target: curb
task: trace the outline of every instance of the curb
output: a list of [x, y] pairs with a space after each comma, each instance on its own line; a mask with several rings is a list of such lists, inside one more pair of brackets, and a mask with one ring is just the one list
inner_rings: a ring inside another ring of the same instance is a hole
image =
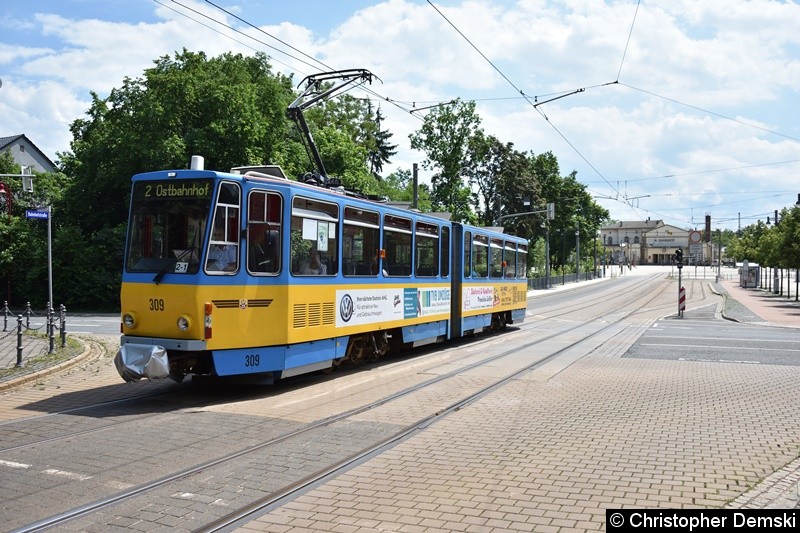
[[92, 351], [92, 349], [87, 340], [79, 337], [72, 337], [84, 345], [84, 349], [82, 353], [72, 358], [53, 366], [49, 367], [0, 383], [0, 393], [5, 392], [9, 390], [44, 377], [70, 368], [88, 359]]

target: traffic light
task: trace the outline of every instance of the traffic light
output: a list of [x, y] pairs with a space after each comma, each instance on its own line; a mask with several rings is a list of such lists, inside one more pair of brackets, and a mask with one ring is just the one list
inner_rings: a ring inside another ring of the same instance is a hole
[[679, 248], [675, 250], [675, 261], [677, 265], [682, 265], [683, 261], [683, 252], [681, 248]]

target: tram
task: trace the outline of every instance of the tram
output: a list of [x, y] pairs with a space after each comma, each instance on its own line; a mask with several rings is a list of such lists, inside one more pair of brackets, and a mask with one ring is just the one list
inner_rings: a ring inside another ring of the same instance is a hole
[[[121, 345], [114, 362], [123, 380], [194, 377], [231, 377], [269, 383], [281, 378], [333, 368], [346, 361], [356, 363], [381, 357], [392, 351], [455, 338], [524, 321], [527, 297], [527, 241], [491, 228], [478, 228], [387, 204], [349, 191], [325, 176], [323, 164], [304, 119], [301, 110], [355, 80], [372, 80], [370, 72], [360, 69], [309, 76], [307, 90], [287, 109], [305, 135], [318, 170], [299, 181], [288, 179], [278, 166], [241, 167], [225, 172], [205, 169], [202, 157], [194, 156], [189, 169], [155, 171], [134, 175], [121, 290]], [[330, 79], [344, 79], [340, 85], [321, 90]], [[304, 101], [311, 91], [323, 90]]]
[[229, 173], [205, 170], [194, 160], [193, 169], [148, 172], [134, 176], [121, 293], [122, 330], [121, 347], [114, 362], [125, 381], [170, 377], [180, 381], [185, 376], [252, 376], [266, 382], [308, 372], [330, 369], [345, 361], [357, 362], [377, 358], [393, 350], [441, 341], [524, 321], [527, 289], [526, 270], [528, 242], [492, 229], [470, 226], [286, 178], [279, 167], [238, 168]]

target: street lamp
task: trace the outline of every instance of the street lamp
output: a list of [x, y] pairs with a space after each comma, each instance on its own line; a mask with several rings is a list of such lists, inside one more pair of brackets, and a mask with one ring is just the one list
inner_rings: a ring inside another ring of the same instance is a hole
[[550, 238], [549, 221], [542, 222], [542, 227], [544, 228], [546, 233], [545, 252], [545, 288], [549, 290], [551, 286], [550, 281]]
[[605, 278], [606, 272], [607, 257], [606, 252], [606, 236], [607, 235], [603, 234], [603, 262], [602, 260], [603, 266], [603, 278]]

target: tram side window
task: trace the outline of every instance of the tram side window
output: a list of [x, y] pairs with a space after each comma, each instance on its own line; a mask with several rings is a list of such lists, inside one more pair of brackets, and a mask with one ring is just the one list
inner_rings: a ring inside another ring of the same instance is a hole
[[519, 245], [517, 252], [517, 273], [516, 271], [517, 278], [527, 278], [527, 259], [528, 247], [525, 245]]
[[488, 237], [480, 235], [475, 235], [473, 242], [473, 248], [472, 263], [473, 267], [472, 276], [480, 278], [487, 278], [488, 274], [489, 244]]
[[230, 272], [238, 270], [239, 252], [239, 206], [240, 190], [237, 184], [222, 182], [220, 188], [214, 218], [206, 263], [206, 270], [211, 273]]
[[491, 255], [490, 259], [491, 265], [491, 278], [503, 278], [503, 241], [500, 239], [491, 239], [490, 248]]
[[380, 235], [379, 216], [377, 212], [368, 211], [352, 207], [345, 207], [343, 227], [342, 258], [342, 271], [345, 276], [376, 276], [379, 270], [380, 251], [379, 239]]
[[472, 246], [472, 233], [468, 231], [464, 235], [464, 255], [463, 259], [464, 265], [463, 274], [465, 278], [471, 277], [471, 268]]
[[412, 229], [411, 220], [391, 215], [384, 216], [384, 231], [383, 238], [385, 253], [384, 265], [383, 267], [388, 276], [410, 276], [412, 269]]
[[506, 242], [503, 253], [504, 278], [516, 278], [516, 247], [514, 243]]
[[306, 276], [333, 275], [337, 273], [339, 261], [337, 236], [338, 232], [338, 205], [302, 197], [294, 197], [292, 204], [292, 215], [290, 241], [290, 249], [291, 271], [293, 275]]
[[281, 248], [281, 198], [278, 194], [255, 190], [250, 193], [248, 203], [248, 223], [247, 230], [248, 252], [247, 267], [250, 272], [255, 273], [277, 274], [281, 268], [280, 252]]
[[450, 233], [448, 227], [441, 227], [441, 256], [441, 277], [449, 277], [450, 255]]
[[423, 277], [433, 277], [438, 276], [439, 257], [438, 256], [439, 250], [438, 225], [421, 222], [417, 222], [416, 227], [415, 252], [416, 262], [415, 275]]

